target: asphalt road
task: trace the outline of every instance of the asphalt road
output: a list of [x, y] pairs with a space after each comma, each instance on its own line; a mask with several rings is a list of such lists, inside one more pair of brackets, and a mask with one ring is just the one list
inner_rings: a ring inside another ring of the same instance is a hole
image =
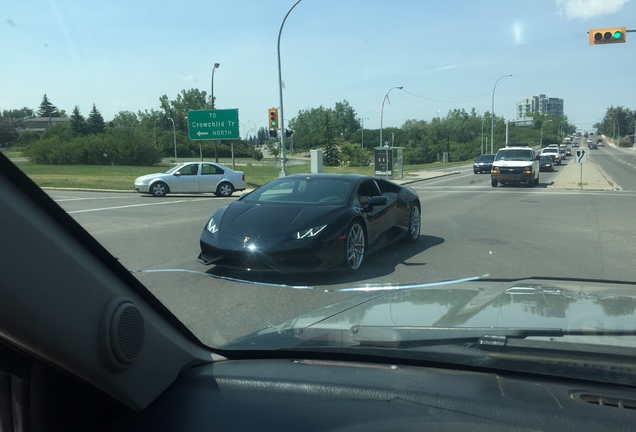
[[[129, 193], [114, 193], [50, 190], [48, 194], [110, 251], [207, 344], [218, 345], [242, 334], [259, 329], [346, 297], [352, 294], [326, 291], [340, 288], [369, 284], [423, 283], [486, 275], [491, 278], [523, 278], [533, 276], [636, 281], [636, 269], [633, 258], [636, 247], [636, 232], [633, 219], [636, 214], [636, 188], [629, 190], [629, 174], [619, 178], [626, 187], [618, 191], [569, 191], [549, 188], [558, 173], [541, 173], [539, 187], [513, 186], [491, 187], [489, 174], [473, 174], [471, 165], [456, 174], [410, 184], [420, 195], [423, 207], [423, 222], [421, 240], [413, 245], [399, 244], [368, 257], [359, 272], [353, 275], [338, 274], [286, 276], [225, 273], [197, 262], [199, 236], [208, 218], [218, 208], [236, 198], [219, 198], [211, 195], [169, 196], [161, 199]], [[618, 164], [607, 147], [592, 156], [600, 163]], [[247, 281], [237, 283], [227, 277]]]

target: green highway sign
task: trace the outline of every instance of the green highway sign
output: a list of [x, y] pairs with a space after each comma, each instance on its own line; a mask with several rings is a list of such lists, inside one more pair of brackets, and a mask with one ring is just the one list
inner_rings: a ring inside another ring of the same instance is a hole
[[239, 128], [238, 109], [226, 109], [222, 110], [200, 110], [188, 111], [187, 115], [189, 136], [189, 140], [216, 140], [239, 139]]

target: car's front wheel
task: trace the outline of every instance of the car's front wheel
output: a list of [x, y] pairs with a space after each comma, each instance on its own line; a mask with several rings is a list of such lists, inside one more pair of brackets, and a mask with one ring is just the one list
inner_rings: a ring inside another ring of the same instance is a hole
[[161, 197], [165, 196], [168, 192], [168, 187], [166, 183], [162, 182], [159, 181], [151, 185], [150, 191], [154, 197]]
[[496, 179], [492, 179], [491, 182], [491, 186], [493, 187], [497, 187], [498, 181]]
[[414, 203], [411, 208], [410, 213], [408, 227], [409, 232], [408, 233], [407, 240], [409, 243], [413, 243], [417, 241], [419, 237], [421, 229], [421, 214], [420, 209], [418, 205]]
[[229, 183], [228, 182], [224, 182], [219, 185], [218, 184], [217, 190], [214, 195], [225, 197], [229, 197], [233, 194], [234, 190], [233, 186]]
[[350, 224], [347, 230], [345, 245], [344, 270], [351, 273], [358, 270], [364, 258], [366, 242], [365, 233], [363, 228], [359, 221], [355, 221]]

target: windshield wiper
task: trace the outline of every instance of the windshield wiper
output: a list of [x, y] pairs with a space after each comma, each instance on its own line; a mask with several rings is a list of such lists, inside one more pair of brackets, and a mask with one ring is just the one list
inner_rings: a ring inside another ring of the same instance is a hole
[[356, 325], [347, 330], [340, 330], [313, 328], [308, 328], [296, 331], [295, 337], [303, 342], [312, 345], [335, 340], [352, 345], [371, 347], [398, 348], [404, 349], [429, 346], [467, 343], [474, 344], [484, 347], [505, 347], [513, 340], [525, 339], [531, 337], [559, 338], [567, 336], [636, 336], [636, 329], [618, 330], [572, 329], [550, 328], [502, 328], [480, 327], [394, 327], [360, 326]]

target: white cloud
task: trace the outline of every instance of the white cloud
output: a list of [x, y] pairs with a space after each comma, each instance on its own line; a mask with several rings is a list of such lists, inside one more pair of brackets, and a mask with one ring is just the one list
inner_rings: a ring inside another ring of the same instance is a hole
[[565, 15], [567, 19], [586, 19], [616, 13], [630, 0], [556, 0], [556, 1], [561, 13]]

